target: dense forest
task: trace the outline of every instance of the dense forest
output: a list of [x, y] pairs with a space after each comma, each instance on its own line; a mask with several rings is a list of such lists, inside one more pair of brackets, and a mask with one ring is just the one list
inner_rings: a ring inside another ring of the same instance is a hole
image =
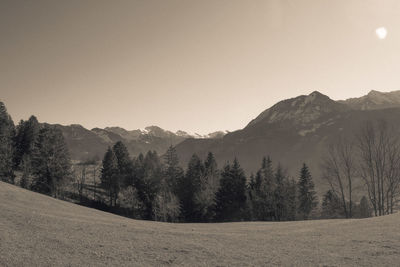
[[[24, 188], [70, 201], [116, 213], [133, 218], [171, 222], [273, 221], [306, 220], [312, 218], [359, 218], [392, 213], [399, 191], [400, 154], [397, 149], [397, 140], [386, 125], [367, 124], [357, 137], [358, 142], [351, 140], [340, 140], [327, 149], [327, 154], [322, 160], [321, 167], [324, 171], [324, 179], [331, 187], [323, 196], [319, 204], [312, 177], [306, 163], [299, 167], [298, 177], [290, 177], [281, 163], [274, 164], [271, 158], [267, 156], [261, 159], [258, 171], [247, 177], [236, 158], [222, 166], [217, 166], [216, 159], [211, 152], [203, 159], [194, 154], [185, 169], [181, 167], [175, 148], [171, 146], [164, 155], [159, 155], [153, 150], [135, 157], [130, 156], [124, 143], [118, 142], [108, 149], [100, 163], [95, 161], [73, 162], [69, 159], [68, 150], [61, 132], [51, 125], [41, 123], [33, 116], [15, 126], [3, 103], [0, 104], [0, 143], [1, 147], [0, 160], [0, 178], [4, 181], [17, 184]], [[360, 177], [364, 181], [366, 196], [355, 200], [353, 192], [359, 184], [355, 179]], [[383, 156], [386, 162], [381, 163]]]

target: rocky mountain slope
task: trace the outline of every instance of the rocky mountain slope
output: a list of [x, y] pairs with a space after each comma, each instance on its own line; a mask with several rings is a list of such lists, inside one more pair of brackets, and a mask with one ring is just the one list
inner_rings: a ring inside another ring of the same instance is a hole
[[204, 158], [209, 150], [214, 153], [220, 166], [228, 161], [232, 161], [234, 157], [238, 158], [242, 166], [248, 174], [256, 172], [260, 165], [262, 157], [267, 155], [271, 156], [276, 165], [280, 161], [290, 174], [296, 176], [303, 162], [309, 165], [314, 176], [317, 184], [321, 184], [319, 165], [328, 145], [336, 140], [338, 136], [353, 137], [363, 122], [367, 120], [375, 120], [383, 118], [394, 124], [400, 124], [400, 108], [388, 108], [362, 109], [345, 101], [335, 101], [317, 91], [308, 95], [304, 95], [282, 101], [263, 112], [243, 129], [227, 134], [220, 140], [188, 139], [178, 144], [177, 148], [182, 164], [186, 164], [194, 152]]
[[373, 110], [378, 109], [391, 108], [400, 107], [400, 91], [385, 92], [381, 92], [373, 90], [366, 95], [358, 98], [352, 98], [342, 101], [338, 102], [345, 104], [354, 109], [361, 110]]

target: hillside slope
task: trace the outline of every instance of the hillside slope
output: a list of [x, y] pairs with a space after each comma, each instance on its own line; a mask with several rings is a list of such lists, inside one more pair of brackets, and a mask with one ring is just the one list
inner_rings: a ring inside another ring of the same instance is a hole
[[400, 262], [400, 214], [360, 220], [330, 220], [274, 223], [254, 222], [210, 224], [173, 224], [133, 220], [91, 209], [55, 199], [0, 182], [0, 266], [157, 266], [161, 265], [198, 266], [278, 266], [394, 266]]

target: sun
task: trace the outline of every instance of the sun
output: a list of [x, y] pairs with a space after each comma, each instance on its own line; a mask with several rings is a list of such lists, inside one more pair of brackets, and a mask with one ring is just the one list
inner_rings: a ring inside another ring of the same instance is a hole
[[386, 38], [387, 34], [387, 29], [384, 27], [380, 27], [375, 30], [375, 31], [378, 38], [382, 40]]

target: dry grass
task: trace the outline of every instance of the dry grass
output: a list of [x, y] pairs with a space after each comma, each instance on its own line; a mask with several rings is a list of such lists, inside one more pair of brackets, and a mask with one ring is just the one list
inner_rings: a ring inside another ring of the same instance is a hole
[[275, 266], [279, 265], [290, 266], [400, 266], [400, 214], [360, 220], [330, 220], [276, 223], [270, 222], [257, 222], [206, 224], [173, 224], [133, 220], [76, 205], [55, 199], [0, 182], [0, 265], [9, 266], [146, 266], [173, 265], [200, 266], [244, 266], [251, 265]]

